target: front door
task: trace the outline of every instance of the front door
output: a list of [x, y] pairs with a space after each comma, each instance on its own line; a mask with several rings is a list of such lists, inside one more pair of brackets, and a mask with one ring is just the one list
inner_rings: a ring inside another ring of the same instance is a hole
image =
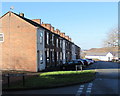
[[45, 68], [45, 64], [44, 55], [42, 50], [38, 50], [40, 51], [37, 51], [38, 55], [37, 58], [38, 56], [38, 71], [44, 70]]

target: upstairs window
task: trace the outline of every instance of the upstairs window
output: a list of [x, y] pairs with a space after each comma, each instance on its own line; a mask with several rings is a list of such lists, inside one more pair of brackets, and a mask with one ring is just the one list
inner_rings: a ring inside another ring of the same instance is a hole
[[54, 34], [52, 34], [52, 45], [54, 45]]
[[43, 32], [40, 32], [40, 43], [43, 43]]
[[54, 62], [54, 48], [52, 51], [52, 62]]
[[60, 39], [60, 48], [62, 48], [62, 39]]
[[58, 39], [56, 39], [56, 47], [58, 47]]
[[4, 42], [4, 34], [2, 33], [0, 33], [0, 42]]
[[49, 46], [49, 33], [47, 31], [47, 43]]

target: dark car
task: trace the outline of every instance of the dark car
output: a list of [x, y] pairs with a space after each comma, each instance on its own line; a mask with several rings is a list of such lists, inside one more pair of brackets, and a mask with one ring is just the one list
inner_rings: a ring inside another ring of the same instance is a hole
[[81, 61], [73, 60], [71, 61], [70, 61], [63, 65], [63, 69], [68, 70], [75, 70], [76, 66], [77, 64], [77, 66], [82, 65], [83, 68], [83, 63]]
[[88, 66], [89, 64], [87, 60], [83, 59], [82, 59], [84, 63], [85, 66]]
[[83, 65], [83, 67], [85, 67], [89, 64], [88, 63], [85, 59], [77, 59], [79, 62], [80, 60]]
[[73, 64], [75, 62], [71, 61], [69, 62], [66, 63], [68, 64]]
[[88, 59], [91, 63], [92, 65], [95, 61], [91, 59]]
[[81, 66], [85, 65], [80, 61], [77, 61], [77, 60], [73, 62], [75, 65], [83, 65]]

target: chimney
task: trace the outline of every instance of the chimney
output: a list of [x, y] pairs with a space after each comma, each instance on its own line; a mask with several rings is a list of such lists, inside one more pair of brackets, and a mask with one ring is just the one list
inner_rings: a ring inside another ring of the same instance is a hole
[[69, 41], [72, 41], [71, 37], [70, 39], [69, 37]]
[[24, 13], [19, 13], [20, 16], [24, 17]]
[[45, 24], [43, 23], [40, 25], [51, 31], [51, 24]]
[[63, 35], [63, 38], [65, 38], [65, 33], [61, 34]]
[[51, 26], [51, 31], [54, 32], [54, 27]]
[[43, 21], [41, 25], [42, 26], [45, 28], [45, 25]]
[[69, 36], [65, 36], [65, 39], [69, 40]]
[[49, 30], [51, 30], [51, 24], [45, 24], [46, 28]]
[[60, 30], [58, 29], [54, 30], [56, 31], [56, 33], [60, 35]]
[[32, 21], [37, 22], [35, 23], [41, 24], [41, 19], [32, 19]]
[[60, 36], [63, 37], [63, 35], [66, 33], [60, 33]]
[[62, 37], [62, 33], [60, 33], [61, 38]]

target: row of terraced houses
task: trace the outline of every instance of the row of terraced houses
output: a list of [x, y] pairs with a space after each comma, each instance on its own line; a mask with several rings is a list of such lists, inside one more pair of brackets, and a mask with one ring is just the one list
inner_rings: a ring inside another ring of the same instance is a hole
[[18, 70], [31, 71], [36, 72], [54, 67], [54, 68], [60, 65], [65, 64], [65, 62], [67, 62], [74, 59], [79, 59], [80, 57], [80, 47], [73, 43], [70, 37], [65, 35], [66, 34], [62, 32], [61, 33], [59, 29], [55, 29], [51, 24], [46, 24], [42, 22], [41, 23], [41, 19], [27, 19], [24, 15], [23, 13], [17, 14], [13, 12], [9, 11], [0, 18], [0, 22], [2, 22], [0, 26], [0, 51], [1, 49], [0, 58], [1, 56], [0, 64], [2, 64], [2, 70]]

